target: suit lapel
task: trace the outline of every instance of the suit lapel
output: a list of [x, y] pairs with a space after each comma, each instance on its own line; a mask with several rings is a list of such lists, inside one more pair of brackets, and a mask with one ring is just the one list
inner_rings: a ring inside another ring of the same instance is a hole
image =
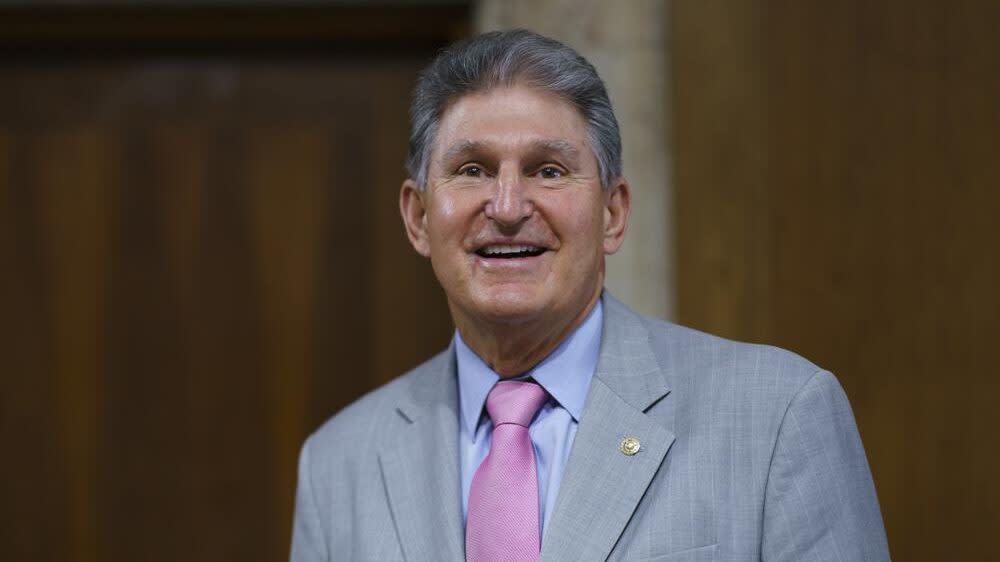
[[449, 349], [422, 368], [427, 372], [413, 378], [408, 398], [400, 403], [396, 412], [401, 418], [400, 429], [380, 453], [379, 460], [395, 525], [407, 560], [464, 560], [464, 537], [461, 510], [458, 439], [457, 389], [453, 349]]
[[[543, 540], [542, 561], [567, 560], [605, 560], [627, 524], [674, 440], [674, 434], [643, 413], [670, 392], [650, 346], [648, 332], [637, 316], [605, 292], [605, 322], [601, 353], [560, 488], [556, 506]], [[639, 452], [633, 455], [625, 455], [620, 448], [624, 437], [635, 437], [642, 443]]]

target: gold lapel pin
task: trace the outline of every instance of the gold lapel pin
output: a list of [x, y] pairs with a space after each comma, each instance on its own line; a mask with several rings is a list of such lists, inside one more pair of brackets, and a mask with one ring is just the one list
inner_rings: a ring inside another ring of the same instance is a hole
[[632, 456], [639, 452], [641, 444], [638, 438], [630, 436], [626, 436], [620, 443], [620, 451], [627, 456]]

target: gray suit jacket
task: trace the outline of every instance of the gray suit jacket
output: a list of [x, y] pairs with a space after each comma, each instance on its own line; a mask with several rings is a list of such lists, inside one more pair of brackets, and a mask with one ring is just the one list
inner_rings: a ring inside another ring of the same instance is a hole
[[[638, 315], [606, 293], [604, 334], [600, 356], [554, 510], [543, 539], [541, 561], [651, 560], [680, 562], [725, 561], [887, 560], [889, 556], [874, 486], [848, 401], [834, 376], [797, 356], [773, 347], [736, 343]], [[332, 418], [306, 441], [301, 454], [291, 559], [295, 562], [465, 560], [459, 469], [457, 383], [454, 351], [450, 349], [354, 403]], [[642, 448], [630, 457], [619, 450], [625, 436], [638, 437]]]

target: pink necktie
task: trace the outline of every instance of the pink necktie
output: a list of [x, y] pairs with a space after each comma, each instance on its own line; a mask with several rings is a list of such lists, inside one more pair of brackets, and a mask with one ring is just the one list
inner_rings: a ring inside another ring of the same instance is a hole
[[473, 477], [468, 503], [466, 530], [466, 562], [518, 562], [537, 561], [540, 553], [539, 502], [536, 464], [528, 427], [548, 396], [544, 389], [535, 383], [514, 381], [499, 381], [487, 396], [486, 409], [494, 425], [490, 450]]

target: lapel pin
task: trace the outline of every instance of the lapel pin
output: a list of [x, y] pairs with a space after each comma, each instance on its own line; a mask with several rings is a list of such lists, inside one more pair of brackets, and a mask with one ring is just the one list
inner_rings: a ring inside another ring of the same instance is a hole
[[638, 438], [630, 436], [626, 436], [620, 443], [620, 451], [627, 456], [632, 456], [639, 452], [641, 444]]

